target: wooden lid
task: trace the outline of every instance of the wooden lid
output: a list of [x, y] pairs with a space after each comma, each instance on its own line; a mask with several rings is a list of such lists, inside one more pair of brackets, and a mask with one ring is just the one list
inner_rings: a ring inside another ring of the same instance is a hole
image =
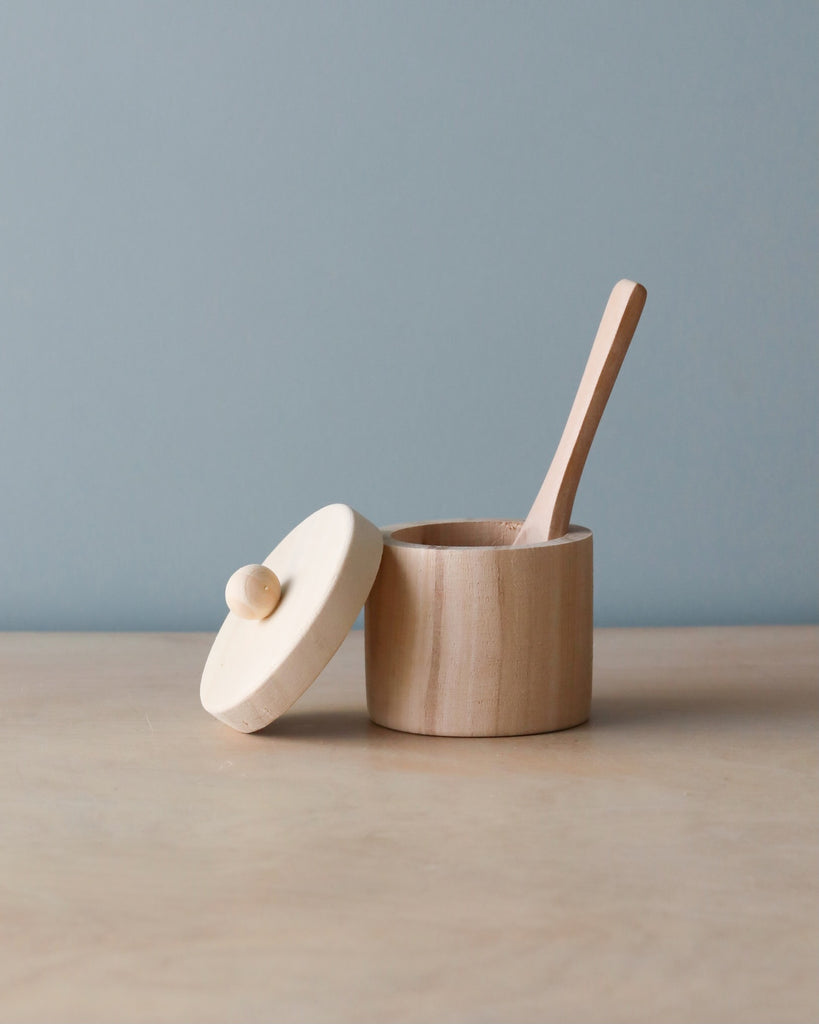
[[366, 600], [379, 568], [383, 544], [381, 531], [349, 506], [337, 503], [318, 510], [290, 532], [262, 563], [276, 574], [281, 585], [281, 597], [275, 609], [264, 618], [253, 620], [229, 612], [212, 646], [201, 678], [200, 695], [204, 708], [215, 717], [240, 732], [252, 732], [265, 727], [286, 711], [311, 685], [344, 640]]

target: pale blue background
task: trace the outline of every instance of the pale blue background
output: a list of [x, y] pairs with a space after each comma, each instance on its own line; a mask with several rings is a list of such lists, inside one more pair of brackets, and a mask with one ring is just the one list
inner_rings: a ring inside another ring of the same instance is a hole
[[10, 629], [212, 629], [221, 621], [223, 581], [237, 565], [261, 559], [294, 524], [321, 505], [344, 500], [381, 525], [420, 517], [525, 515], [557, 442], [608, 292], [618, 277], [634, 277], [648, 286], [648, 305], [586, 468], [573, 517], [596, 532], [596, 617], [599, 625], [803, 622], [817, 617], [817, 77], [817, 4], [806, 3], [27, 3], [0, 6], [0, 418], [2, 457], [0, 628]]

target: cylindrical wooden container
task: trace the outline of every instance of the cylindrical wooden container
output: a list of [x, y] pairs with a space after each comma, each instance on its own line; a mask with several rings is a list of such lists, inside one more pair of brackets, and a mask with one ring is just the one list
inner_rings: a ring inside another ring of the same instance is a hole
[[454, 736], [500, 736], [546, 732], [578, 725], [589, 717], [592, 676], [592, 533], [577, 525], [559, 539], [533, 545], [511, 546], [521, 523], [507, 520], [456, 520], [409, 524], [385, 529], [382, 562], [365, 609], [366, 684], [369, 715], [378, 725], [414, 733]]

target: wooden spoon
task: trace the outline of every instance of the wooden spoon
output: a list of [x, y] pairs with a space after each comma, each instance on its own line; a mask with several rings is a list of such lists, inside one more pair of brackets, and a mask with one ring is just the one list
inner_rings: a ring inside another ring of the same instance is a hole
[[613, 289], [605, 310], [560, 442], [540, 490], [512, 545], [539, 543], [567, 534], [577, 488], [593, 438], [646, 301], [646, 289], [637, 283], [622, 279]]

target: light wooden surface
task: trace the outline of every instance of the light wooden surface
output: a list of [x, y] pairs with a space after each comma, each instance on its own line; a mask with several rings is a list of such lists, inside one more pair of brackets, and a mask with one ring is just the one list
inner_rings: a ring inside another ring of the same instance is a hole
[[646, 289], [640, 284], [622, 279], [612, 290], [603, 315], [562, 436], [543, 483], [514, 543], [518, 545], [542, 542], [563, 536], [569, 527], [575, 496], [591, 444], [641, 315], [646, 299]]
[[375, 723], [414, 733], [444, 736], [505, 736], [547, 732], [579, 724], [588, 718], [592, 679], [593, 607], [593, 542], [590, 530], [577, 526], [550, 543], [518, 547], [510, 545], [520, 528], [520, 522], [504, 520], [456, 520], [409, 524], [384, 530], [384, 547], [379, 572], [366, 604], [365, 650], [367, 704]]
[[815, 1021], [819, 1011], [817, 885], [817, 629], [598, 631], [591, 723], [565, 732], [509, 739], [438, 739], [391, 732], [369, 723], [365, 712], [362, 635], [353, 633], [323, 676], [291, 711], [262, 733], [243, 736], [209, 717], [198, 704], [198, 680], [211, 635], [0, 635], [0, 1019], [5, 1022], [423, 1022], [776, 1024]]

